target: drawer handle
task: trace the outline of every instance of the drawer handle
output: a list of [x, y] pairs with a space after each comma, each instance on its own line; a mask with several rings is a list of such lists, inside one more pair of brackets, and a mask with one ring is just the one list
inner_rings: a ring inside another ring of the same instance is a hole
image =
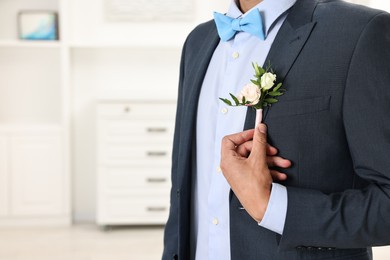
[[161, 151], [149, 151], [148, 153], [147, 151], [147, 156], [152, 157], [162, 157], [167, 156], [167, 152]]
[[147, 178], [147, 182], [150, 183], [163, 183], [167, 181], [167, 179], [165, 178]]
[[151, 127], [149, 128], [147, 128], [147, 132], [150, 133], [163, 133], [167, 132], [167, 128], [161, 128], [155, 127], [157, 128]]
[[150, 212], [163, 212], [167, 210], [167, 208], [165, 207], [147, 207], [147, 211]]

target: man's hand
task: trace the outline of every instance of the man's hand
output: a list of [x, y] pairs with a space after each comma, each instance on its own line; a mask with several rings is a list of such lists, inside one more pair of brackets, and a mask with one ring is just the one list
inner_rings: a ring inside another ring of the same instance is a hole
[[[271, 154], [276, 152], [267, 144], [266, 127], [264, 124], [259, 124], [256, 129], [242, 132], [224, 137], [222, 141], [221, 164], [222, 171], [233, 191], [250, 216], [258, 222], [261, 221], [266, 211], [270, 195], [272, 182], [271, 172], [268, 167], [269, 156], [267, 154], [271, 149]], [[252, 139], [253, 138], [251, 145], [243, 145]], [[248, 157], [245, 156], [249, 150], [252, 149]]]
[[[279, 156], [277, 156], [278, 152], [278, 150], [274, 147], [269, 144], [267, 144], [266, 152], [267, 154], [267, 164], [270, 169], [270, 172], [274, 181], [283, 181], [287, 179], [287, 175], [283, 173], [273, 169], [270, 168], [274, 167], [285, 168], [289, 168], [291, 165], [291, 161], [290, 161]], [[252, 139], [240, 145], [238, 145], [236, 150], [239, 155], [243, 157], [248, 157], [252, 149], [253, 144], [253, 140]], [[245, 130], [245, 135], [248, 135], [253, 137], [255, 130], [256, 129]]]

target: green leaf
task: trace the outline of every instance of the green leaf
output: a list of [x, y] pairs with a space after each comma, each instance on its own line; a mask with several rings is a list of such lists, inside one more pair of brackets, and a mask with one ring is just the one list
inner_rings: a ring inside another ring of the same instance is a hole
[[247, 104], [245, 103], [247, 102], [245, 96], [243, 96], [242, 101], [243, 104]]
[[258, 81], [254, 80], [251, 80], [252, 83], [258, 86], [259, 86], [259, 85]]
[[270, 104], [273, 104], [278, 102], [278, 100], [274, 98], [268, 98], [264, 100], [266, 102]]
[[232, 104], [230, 100], [222, 98], [218, 98], [226, 104], [230, 106], [232, 106]]
[[252, 65], [255, 70], [256, 76], [258, 76], [260, 74], [259, 67], [257, 64], [258, 63], [253, 63], [252, 61]]
[[271, 67], [271, 63], [269, 59], [267, 62], [266, 68], [266, 72], [267, 70], [268, 72]]
[[273, 92], [268, 92], [268, 96], [269, 95], [274, 97], [283, 95], [285, 93], [282, 93], [278, 91], [271, 91]]
[[260, 75], [261, 76], [267, 71], [261, 67], [259, 67]]
[[241, 103], [239, 101], [233, 94], [229, 93], [232, 98], [234, 101], [236, 106], [237, 106]]
[[282, 85], [282, 83], [278, 83], [280, 84], [277, 84], [277, 86], [273, 88], [273, 91], [275, 91], [279, 90]]
[[253, 63], [252, 61], [252, 65], [255, 71], [255, 75], [258, 79], [259, 78], [265, 73], [265, 70], [256, 63]]

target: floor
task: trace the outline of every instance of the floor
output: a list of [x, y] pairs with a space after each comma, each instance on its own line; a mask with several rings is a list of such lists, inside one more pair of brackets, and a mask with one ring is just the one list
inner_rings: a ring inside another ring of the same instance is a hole
[[105, 230], [99, 228], [93, 225], [79, 225], [69, 228], [48, 228], [0, 229], [0, 259], [3, 260], [130, 260], [134, 259], [143, 260], [152, 260], [161, 259], [163, 245], [162, 241], [163, 237], [163, 230], [161, 227], [157, 228], [117, 228]]
[[[163, 231], [162, 227], [149, 228], [151, 227], [129, 228], [116, 228], [104, 230], [93, 225], [78, 225], [70, 228], [46, 228], [0, 229], [0, 260], [130, 260], [134, 259], [141, 260], [156, 260], [161, 259]], [[384, 247], [374, 249], [374, 260], [390, 260], [390, 247]]]

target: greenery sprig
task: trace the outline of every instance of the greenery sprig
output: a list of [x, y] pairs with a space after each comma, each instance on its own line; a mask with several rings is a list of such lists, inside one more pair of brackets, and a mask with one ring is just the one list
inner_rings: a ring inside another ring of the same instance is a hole
[[232, 98], [233, 102], [228, 99], [224, 98], [218, 98], [226, 104], [230, 106], [248, 106], [252, 107], [256, 109], [261, 109], [265, 107], [270, 106], [278, 102], [278, 97], [284, 94], [286, 90], [281, 88], [283, 83], [276, 84], [276, 74], [272, 70], [270, 64], [264, 69], [256, 63], [251, 63], [255, 71], [254, 77], [249, 84], [245, 85], [241, 92], [236, 96], [229, 92], [230, 97]]

